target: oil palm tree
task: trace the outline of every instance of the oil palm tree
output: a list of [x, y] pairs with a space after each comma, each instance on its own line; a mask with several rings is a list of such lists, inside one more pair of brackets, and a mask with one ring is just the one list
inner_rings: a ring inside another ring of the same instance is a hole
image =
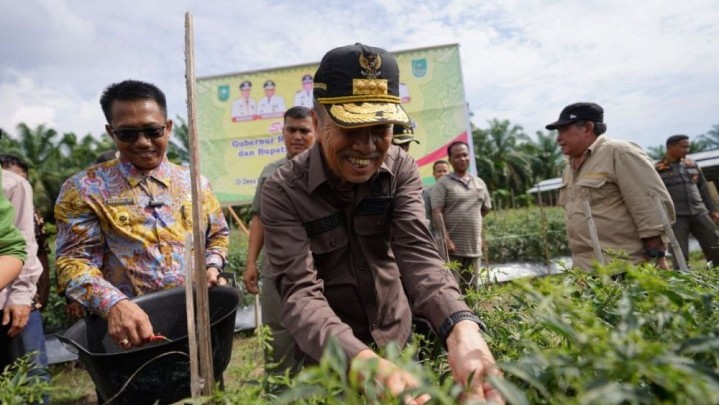
[[522, 144], [530, 141], [520, 125], [513, 124], [508, 120], [499, 120], [495, 118], [490, 120], [488, 129], [474, 129], [472, 134], [477, 168], [479, 176], [483, 178], [491, 190], [505, 189], [517, 193], [523, 193], [532, 184], [532, 165], [533, 157], [521, 149]]

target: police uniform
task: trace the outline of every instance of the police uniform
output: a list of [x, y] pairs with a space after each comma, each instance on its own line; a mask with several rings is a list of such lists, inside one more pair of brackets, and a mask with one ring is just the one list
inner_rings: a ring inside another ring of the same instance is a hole
[[[280, 96], [275, 94], [270, 99], [266, 96], [262, 98], [259, 102], [257, 110], [258, 114], [265, 116], [272, 117], [277, 116], [281, 116], [286, 110], [284, 99]], [[270, 88], [275, 88], [274, 81], [269, 80], [264, 83], [263, 88], [267, 89]]]
[[309, 90], [306, 90], [304, 86], [306, 84], [313, 84], [313, 78], [310, 74], [305, 74], [302, 78], [302, 82], [303, 88], [295, 93], [294, 100], [294, 106], [303, 106], [309, 108], [313, 108], [313, 92], [311, 86]]
[[688, 242], [690, 233], [697, 238], [707, 261], [712, 261], [714, 265], [719, 265], [719, 251], [717, 229], [709, 214], [717, 209], [709, 193], [706, 181], [701, 171], [695, 162], [686, 159], [672, 162], [665, 157], [657, 163], [655, 167], [670, 194], [676, 210], [676, 221], [673, 225], [673, 230], [685, 257], [688, 257]]
[[232, 117], [236, 119], [251, 117], [256, 114], [257, 110], [256, 102], [250, 98], [247, 99], [241, 98], [234, 101], [232, 107]]
[[[233, 120], [238, 120], [249, 119], [257, 113], [257, 109], [256, 102], [249, 97], [247, 98], [241, 97], [234, 101], [232, 107], [232, 116]], [[242, 91], [250, 91], [252, 86], [251, 81], [243, 81], [238, 88]]]
[[294, 100], [294, 106], [303, 106], [309, 108], [313, 108], [312, 91], [300, 90], [295, 93]]

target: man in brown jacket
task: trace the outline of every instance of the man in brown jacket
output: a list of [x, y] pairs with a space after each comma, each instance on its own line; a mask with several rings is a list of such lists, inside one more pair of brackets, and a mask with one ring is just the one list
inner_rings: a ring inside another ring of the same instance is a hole
[[[471, 397], [502, 402], [502, 398], [486, 380], [487, 373], [498, 373], [492, 354], [480, 333], [481, 322], [462, 300], [456, 281], [444, 268], [425, 221], [421, 181], [413, 159], [397, 147], [391, 146], [393, 125], [409, 125], [410, 119], [400, 105], [398, 65], [393, 56], [383, 49], [357, 44], [332, 50], [324, 56], [314, 77], [314, 98], [313, 122], [316, 129], [316, 142], [312, 149], [296, 157], [274, 173], [262, 188], [261, 219], [265, 229], [265, 246], [269, 269], [282, 297], [285, 323], [303, 353], [315, 361], [319, 360], [330, 339], [334, 338], [352, 362], [377, 358], [379, 369], [378, 380], [394, 395], [419, 385], [414, 376], [376, 354], [375, 348], [395, 342], [403, 346], [410, 338], [412, 314], [429, 320], [448, 349], [448, 361], [457, 382], [468, 385]], [[410, 403], [423, 403], [428, 399], [423, 395]]]
[[664, 269], [668, 268], [665, 256], [666, 247], [662, 237], [665, 233], [656, 201], [658, 199], [670, 219], [674, 221], [674, 208], [667, 190], [655, 170], [652, 162], [638, 145], [624, 141], [612, 140], [603, 135], [606, 130], [602, 107], [594, 103], [575, 103], [564, 108], [557, 121], [546, 126], [550, 130], [558, 130], [557, 140], [564, 154], [568, 156], [569, 163], [564, 170], [558, 203], [565, 208], [567, 232], [574, 266], [590, 271], [592, 262], [596, 260], [589, 230], [583, 208], [584, 202], [589, 202], [601, 249], [606, 259], [623, 258], [635, 263], [650, 261]]

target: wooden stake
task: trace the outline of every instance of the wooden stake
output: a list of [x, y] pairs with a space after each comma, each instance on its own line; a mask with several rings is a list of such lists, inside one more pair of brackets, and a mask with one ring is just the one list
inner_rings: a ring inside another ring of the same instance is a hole
[[582, 205], [589, 232], [591, 242], [596, 260], [601, 264], [604, 265], [605, 263], [598, 236], [596, 227], [591, 214], [591, 208], [589, 202], [585, 200]]
[[[199, 353], [199, 370], [203, 381], [202, 388], [202, 395], [212, 395], [214, 384], [214, 379], [210, 333], [209, 310], [207, 279], [205, 260], [205, 242], [202, 206], [200, 177], [199, 146], [197, 131], [195, 91], [194, 56], [194, 45], [192, 16], [188, 11], [185, 15], [185, 43], [187, 99], [191, 182], [194, 259], [194, 281], [196, 301], [198, 349]], [[193, 332], [188, 330], [188, 335]]]
[[186, 276], [185, 290], [187, 321], [188, 339], [190, 360], [191, 382], [191, 392], [192, 398], [197, 398], [201, 396], [202, 383], [199, 371], [197, 337], [195, 331], [195, 317], [193, 291], [193, 285], [192, 281], [193, 271], [192, 247], [193, 245], [192, 234], [188, 233], [185, 239], [185, 251], [184, 258], [186, 265], [185, 277]]
[[249, 231], [239, 216], [235, 213], [234, 209], [230, 206], [228, 206], [228, 209], [231, 215], [235, 220], [240, 228], [245, 234], [245, 235], [249, 235]]

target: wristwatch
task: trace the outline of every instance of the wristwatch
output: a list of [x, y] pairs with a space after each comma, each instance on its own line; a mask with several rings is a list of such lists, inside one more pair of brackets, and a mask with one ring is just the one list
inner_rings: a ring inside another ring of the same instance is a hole
[[440, 326], [437, 332], [440, 341], [444, 346], [446, 350], [447, 346], [446, 341], [451, 332], [455, 325], [461, 321], [468, 320], [477, 323], [481, 331], [486, 331], [486, 327], [479, 317], [477, 317], [474, 313], [467, 311], [460, 311], [462, 312], [457, 312], [451, 315], [444, 320]]
[[656, 259], [663, 258], [664, 258], [666, 254], [664, 250], [657, 248], [648, 248], [650, 249], [645, 249], [644, 252], [645, 256]]

